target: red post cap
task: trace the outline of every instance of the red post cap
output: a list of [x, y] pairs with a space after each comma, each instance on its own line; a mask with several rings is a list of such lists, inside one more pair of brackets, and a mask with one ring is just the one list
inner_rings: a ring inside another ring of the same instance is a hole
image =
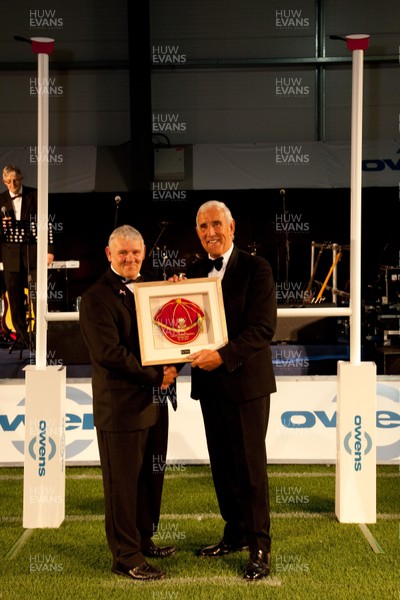
[[353, 34], [346, 36], [346, 40], [348, 49], [352, 51], [357, 50], [364, 50], [368, 49], [370, 36], [367, 34]]
[[32, 46], [34, 53], [39, 54], [46, 54], [50, 55], [53, 51], [55, 43], [54, 39], [42, 37], [35, 37], [31, 38]]

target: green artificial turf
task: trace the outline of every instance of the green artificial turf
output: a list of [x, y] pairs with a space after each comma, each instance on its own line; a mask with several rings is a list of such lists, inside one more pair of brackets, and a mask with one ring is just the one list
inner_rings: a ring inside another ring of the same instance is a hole
[[379, 466], [377, 482], [377, 522], [366, 527], [376, 545], [373, 549], [359, 524], [341, 524], [335, 517], [335, 467], [320, 465], [273, 465], [269, 467], [272, 527], [272, 568], [270, 577], [258, 582], [246, 582], [241, 577], [248, 556], [246, 552], [232, 554], [220, 559], [201, 559], [196, 556], [196, 549], [221, 539], [223, 523], [219, 515], [209, 466], [167, 466], [160, 528], [155, 541], [160, 545], [177, 544], [178, 554], [164, 560], [151, 561], [166, 571], [165, 580], [150, 582], [135, 582], [111, 573], [111, 558], [106, 542], [104, 529], [102, 484], [99, 467], [67, 468], [66, 491], [66, 517], [60, 528], [24, 530], [22, 526], [23, 469], [4, 468], [0, 470], [0, 545], [2, 555], [0, 577], [0, 600], [31, 598], [35, 600], [91, 599], [192, 600], [252, 599], [329, 600], [398, 599], [400, 595], [400, 472], [396, 466]]

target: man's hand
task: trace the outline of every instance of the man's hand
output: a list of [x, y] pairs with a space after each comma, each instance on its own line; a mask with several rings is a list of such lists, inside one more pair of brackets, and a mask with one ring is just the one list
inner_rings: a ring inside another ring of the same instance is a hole
[[185, 273], [178, 273], [180, 274], [175, 274], [167, 279], [170, 282], [178, 282], [187, 279]]
[[191, 362], [192, 368], [197, 367], [203, 370], [207, 371], [211, 371], [215, 369], [221, 365], [223, 361], [220, 355], [217, 351], [205, 349], [198, 352], [192, 354], [188, 357]]
[[175, 366], [165, 366], [163, 367], [164, 371], [164, 377], [161, 385], [161, 389], [166, 389], [170, 386], [169, 385], [173, 384], [175, 380], [178, 375], [178, 373]]

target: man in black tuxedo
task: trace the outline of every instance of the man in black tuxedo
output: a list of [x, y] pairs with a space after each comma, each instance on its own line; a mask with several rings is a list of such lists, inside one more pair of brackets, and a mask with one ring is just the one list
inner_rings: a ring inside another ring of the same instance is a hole
[[275, 331], [277, 314], [275, 285], [270, 264], [261, 257], [251, 255], [237, 248], [233, 243], [235, 224], [230, 211], [223, 203], [212, 200], [202, 205], [197, 212], [196, 230], [208, 258], [202, 259], [190, 266], [187, 273], [188, 278], [212, 276], [221, 278], [229, 342], [219, 350], [202, 350], [191, 355], [192, 377], [191, 397], [200, 400], [213, 478], [221, 515], [226, 522], [222, 541], [199, 551], [201, 557], [218, 557], [248, 548], [250, 553], [244, 575], [246, 580], [257, 580], [269, 575], [271, 542], [269, 497], [265, 440], [270, 410], [270, 394], [276, 391], [270, 344]]
[[[31, 229], [32, 233], [36, 233], [37, 213], [37, 192], [35, 188], [22, 186], [23, 176], [21, 170], [13, 164], [4, 167], [2, 175], [7, 191], [0, 195], [1, 216], [3, 229], [2, 242], [1, 246], [5, 288], [8, 294], [11, 314], [11, 319], [17, 335], [17, 340], [30, 347], [31, 343], [28, 332], [34, 330], [27, 321], [28, 302], [34, 313], [36, 294], [37, 250], [35, 235], [32, 235], [29, 244], [22, 242], [8, 243], [4, 236], [8, 223], [13, 227], [21, 221], [25, 221]], [[48, 266], [54, 260], [54, 246], [50, 244], [48, 250]]]
[[175, 366], [142, 366], [141, 361], [133, 287], [135, 281], [144, 279], [140, 272], [145, 255], [145, 246], [141, 234], [130, 225], [124, 225], [112, 231], [106, 251], [110, 265], [105, 274], [82, 295], [80, 307], [80, 324], [83, 338], [89, 350], [92, 367], [93, 411], [98, 441], [105, 500], [105, 524], [107, 540], [113, 558], [112, 571], [135, 580], [161, 579], [165, 573], [147, 562], [145, 557], [165, 558], [175, 553], [175, 546], [157, 547], [151, 538], [157, 529], [160, 513], [164, 469], [166, 457], [168, 429], [168, 407], [160, 402], [166, 391], [173, 388], [177, 372]]

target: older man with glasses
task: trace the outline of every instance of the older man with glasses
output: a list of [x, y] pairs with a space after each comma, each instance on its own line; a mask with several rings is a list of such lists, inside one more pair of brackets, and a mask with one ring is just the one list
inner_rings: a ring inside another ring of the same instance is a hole
[[[35, 188], [24, 186], [22, 172], [17, 166], [10, 164], [3, 168], [2, 181], [8, 190], [0, 194], [0, 201], [2, 225], [1, 230], [1, 250], [4, 274], [4, 283], [7, 300], [5, 307], [10, 313], [13, 328], [16, 334], [16, 342], [22, 347], [32, 349], [33, 345], [34, 311], [36, 295], [36, 277], [37, 255], [35, 234], [37, 219], [37, 192]], [[48, 250], [48, 265], [52, 262], [54, 257], [52, 244]], [[17, 228], [20, 235], [15, 235]], [[24, 229], [24, 236], [20, 233]]]

